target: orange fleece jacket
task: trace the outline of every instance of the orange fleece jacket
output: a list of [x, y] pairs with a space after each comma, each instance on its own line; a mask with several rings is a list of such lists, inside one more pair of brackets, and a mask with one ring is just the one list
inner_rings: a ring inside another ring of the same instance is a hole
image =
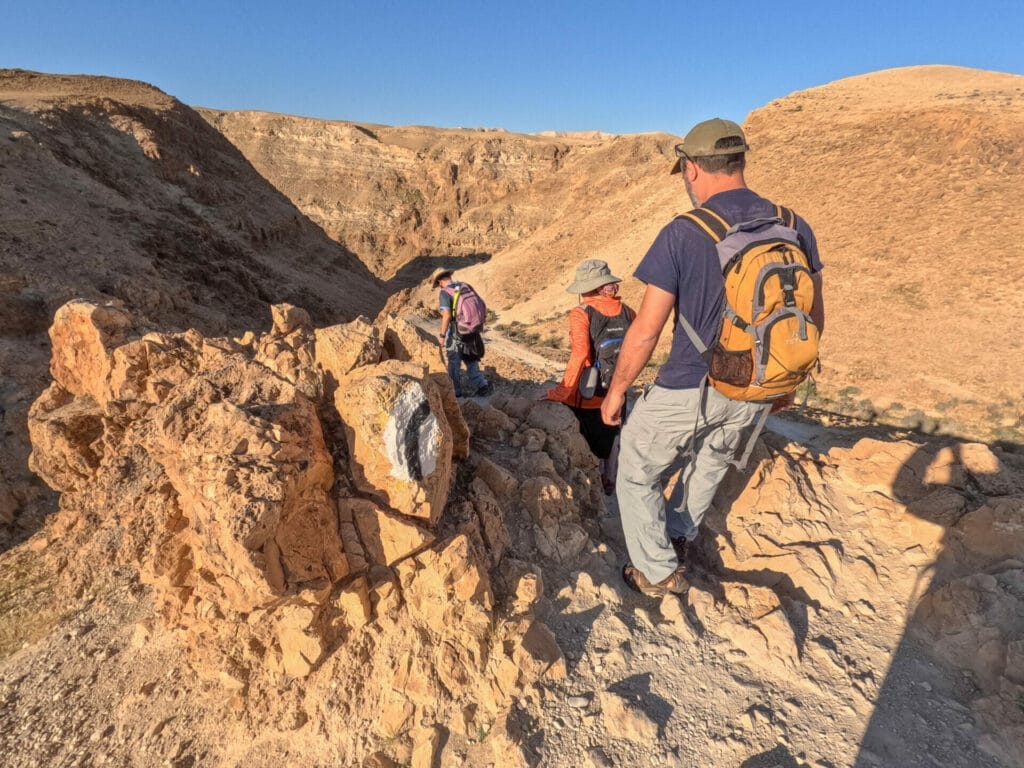
[[[600, 408], [604, 396], [598, 396], [584, 400], [579, 393], [578, 386], [583, 370], [592, 364], [589, 319], [582, 306], [589, 305], [605, 316], [614, 317], [621, 313], [623, 305], [620, 298], [597, 295], [584, 297], [581, 305], [572, 309], [569, 313], [570, 356], [560, 384], [546, 392], [547, 399], [563, 403], [572, 407], [591, 409]], [[629, 308], [630, 319], [635, 318], [635, 312]]]

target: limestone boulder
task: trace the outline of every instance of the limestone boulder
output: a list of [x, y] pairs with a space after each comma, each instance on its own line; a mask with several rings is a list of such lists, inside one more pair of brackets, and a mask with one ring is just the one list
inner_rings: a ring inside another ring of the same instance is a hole
[[371, 564], [386, 565], [391, 566], [410, 554], [430, 545], [434, 540], [434, 535], [414, 522], [412, 518], [386, 511], [372, 501], [365, 499], [348, 499], [340, 502], [339, 506], [347, 507], [351, 512], [363, 549], [368, 556]]
[[242, 613], [267, 605], [292, 585], [333, 581], [349, 573], [337, 525], [337, 515], [328, 495], [334, 480], [332, 460], [325, 444], [314, 404], [294, 387], [258, 365], [239, 358], [234, 365], [204, 374], [176, 388], [154, 415], [153, 428], [144, 436], [146, 450], [161, 463], [180, 497], [190, 523], [192, 554], [197, 566], [211, 576], [197, 584], [197, 592], [209, 591], [209, 601]]
[[487, 458], [482, 458], [478, 463], [476, 474], [490, 489], [497, 499], [501, 502], [507, 503], [518, 493], [519, 481], [513, 473]]
[[597, 469], [598, 464], [588, 445], [580, 432], [578, 421], [570, 409], [561, 404], [550, 401], [542, 401], [535, 404], [526, 417], [526, 424], [545, 433], [546, 437], [544, 448], [552, 458], [559, 473], [565, 476], [573, 467], [584, 471]]
[[490, 406], [482, 406], [476, 402], [470, 401], [464, 405], [462, 410], [465, 416], [470, 432], [474, 435], [487, 440], [500, 441], [507, 441], [516, 431], [517, 425], [511, 418], [502, 411]]
[[108, 386], [109, 398], [122, 404], [135, 403], [159, 404], [165, 399], [172, 389], [196, 374], [200, 367], [204, 348], [204, 339], [198, 332], [190, 331], [182, 334], [147, 334], [141, 338], [124, 344], [113, 351]]
[[84, 300], [75, 300], [61, 306], [57, 311], [49, 331], [52, 349], [50, 372], [55, 382], [72, 394], [89, 396], [102, 407], [109, 399], [107, 382], [111, 371], [113, 350], [128, 340], [133, 333], [133, 323], [129, 314], [117, 305], [100, 305]]
[[350, 469], [356, 487], [361, 491], [379, 498], [390, 510], [422, 519], [430, 526], [436, 523], [447, 501], [452, 477], [452, 433], [444, 412], [442, 396], [433, 380], [425, 376], [422, 366], [391, 360], [357, 369], [340, 380], [334, 401], [343, 424], [351, 460]]
[[383, 331], [383, 350], [387, 358], [405, 362], [414, 362], [425, 366], [428, 372], [448, 375], [446, 359], [437, 339], [428, 332], [404, 319], [393, 314], [383, 314], [376, 323]]
[[303, 309], [287, 303], [271, 305], [272, 324], [273, 334], [281, 336], [286, 336], [297, 330], [313, 330], [312, 322], [308, 312]]
[[60, 492], [69, 493], [83, 489], [95, 476], [99, 469], [103, 451], [101, 439], [104, 431], [102, 410], [91, 396], [77, 397], [57, 383], [52, 383], [33, 404], [29, 410], [28, 427], [33, 447], [28, 466], [52, 488]]
[[317, 366], [323, 371], [325, 378], [325, 394], [332, 396], [340, 379], [358, 367], [375, 364], [380, 361], [382, 352], [382, 342], [379, 330], [361, 317], [349, 323], [320, 328], [315, 330], [315, 358]]
[[315, 365], [315, 339], [313, 327], [306, 311], [288, 304], [271, 306], [273, 325], [271, 332], [260, 336], [254, 343], [254, 360], [263, 365], [293, 385], [304, 394], [314, 400], [319, 400], [323, 391], [323, 384], [320, 372]]

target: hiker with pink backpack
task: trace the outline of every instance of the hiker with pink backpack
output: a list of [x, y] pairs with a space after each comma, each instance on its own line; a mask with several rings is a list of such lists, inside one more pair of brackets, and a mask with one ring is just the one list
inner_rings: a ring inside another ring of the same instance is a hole
[[[480, 369], [479, 362], [485, 354], [484, 342], [481, 335], [486, 317], [486, 305], [470, 284], [453, 280], [453, 269], [439, 268], [431, 274], [430, 284], [439, 289], [441, 324], [438, 340], [446, 354], [448, 372], [454, 386], [456, 397], [490, 395], [494, 388], [486, 379]], [[461, 370], [464, 364], [470, 388], [467, 393], [463, 388]]]

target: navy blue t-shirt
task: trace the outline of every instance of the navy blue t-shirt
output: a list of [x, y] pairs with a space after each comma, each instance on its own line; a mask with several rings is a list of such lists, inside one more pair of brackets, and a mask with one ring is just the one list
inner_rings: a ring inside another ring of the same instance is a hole
[[[679, 323], [678, 318], [681, 312], [709, 348], [719, 335], [724, 299], [724, 281], [714, 242], [693, 223], [685, 219], [675, 219], [663, 228], [634, 273], [638, 279], [676, 296], [672, 343], [669, 357], [659, 370], [656, 382], [660, 386], [676, 389], [697, 387], [708, 371], [707, 366]], [[731, 224], [776, 215], [774, 203], [744, 188], [719, 193], [704, 202]], [[797, 215], [797, 229], [802, 246], [810, 261], [812, 272], [819, 272], [822, 268], [814, 235], [807, 222]]]

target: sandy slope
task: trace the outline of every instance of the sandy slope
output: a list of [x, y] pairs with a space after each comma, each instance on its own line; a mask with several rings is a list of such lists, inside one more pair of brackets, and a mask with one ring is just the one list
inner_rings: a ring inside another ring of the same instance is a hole
[[[749, 114], [745, 124], [752, 148], [747, 179], [755, 190], [801, 212], [814, 225], [828, 273], [829, 328], [825, 341], [820, 404], [834, 410], [879, 416], [886, 423], [916, 423], [950, 432], [1021, 443], [1022, 343], [1004, 319], [1019, 315], [1024, 301], [1024, 268], [1016, 253], [1024, 228], [1015, 210], [1024, 199], [1024, 77], [935, 65], [878, 72], [791, 94]], [[510, 133], [355, 125], [262, 114], [203, 112], [264, 174], [332, 235], [343, 239], [382, 276], [397, 269], [395, 288], [423, 279], [440, 258], [480, 254], [462, 274], [484, 292], [503, 322], [526, 321], [542, 337], [563, 333], [561, 315], [574, 301], [563, 292], [575, 265], [585, 257], [605, 258], [623, 277], [630, 275], [663, 224], [690, 206], [678, 179], [668, 177], [672, 136], [520, 136]], [[636, 304], [643, 286], [628, 280], [623, 295]]]

